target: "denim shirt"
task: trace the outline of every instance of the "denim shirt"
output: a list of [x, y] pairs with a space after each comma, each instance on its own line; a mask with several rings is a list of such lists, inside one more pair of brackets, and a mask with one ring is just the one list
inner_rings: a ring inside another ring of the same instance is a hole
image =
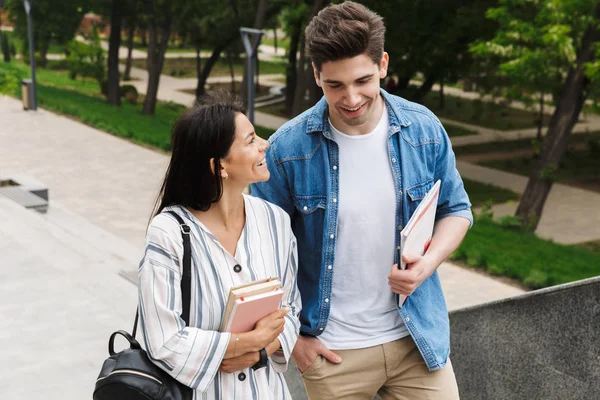
[[[298, 284], [303, 304], [300, 318], [302, 334], [317, 336], [326, 328], [331, 304], [329, 300], [331, 293], [338, 218], [339, 174], [339, 150], [329, 126], [326, 101], [324, 96], [315, 106], [283, 125], [269, 138], [270, 146], [267, 152], [267, 162], [271, 175], [268, 181], [251, 185], [252, 194], [276, 204], [284, 209], [290, 216], [298, 247]], [[472, 222], [471, 206], [455, 164], [455, 158], [448, 136], [437, 117], [425, 107], [390, 94], [381, 89], [381, 93], [387, 104], [390, 125], [387, 147], [396, 190], [396, 225], [395, 244], [399, 246], [399, 233], [435, 181], [442, 180], [436, 219], [452, 216], [464, 217]], [[449, 320], [445, 301], [437, 271], [420, 285], [398, 310], [429, 369], [433, 371], [444, 366], [449, 355]], [[398, 252], [390, 248], [395, 254], [395, 262], [398, 262]]]

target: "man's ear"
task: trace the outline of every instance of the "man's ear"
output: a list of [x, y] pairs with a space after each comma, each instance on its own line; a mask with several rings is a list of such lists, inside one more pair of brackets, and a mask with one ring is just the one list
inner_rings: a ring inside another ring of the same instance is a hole
[[389, 64], [389, 56], [387, 52], [384, 52], [382, 58], [380, 62], [379, 69], [380, 79], [384, 79], [387, 75], [387, 72]]
[[317, 86], [321, 87], [320, 78], [320, 73], [314, 63], [310, 63], [312, 64], [314, 76]]

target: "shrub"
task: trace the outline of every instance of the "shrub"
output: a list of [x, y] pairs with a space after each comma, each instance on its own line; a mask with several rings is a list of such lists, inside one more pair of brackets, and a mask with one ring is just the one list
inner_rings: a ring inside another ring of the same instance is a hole
[[122, 85], [120, 88], [120, 96], [124, 98], [125, 100], [131, 104], [137, 104], [138, 99], [139, 95], [137, 90], [135, 86], [131, 85]]
[[94, 36], [90, 43], [84, 43], [74, 39], [70, 41], [67, 47], [67, 58], [68, 68], [72, 79], [76, 79], [78, 76], [91, 77], [97, 80], [101, 86], [105, 76], [105, 59], [104, 55], [97, 32], [94, 30]]
[[17, 71], [9, 69], [8, 70], [2, 69], [0, 72], [0, 94], [14, 95], [18, 91], [20, 80], [21, 82], [21, 77]]

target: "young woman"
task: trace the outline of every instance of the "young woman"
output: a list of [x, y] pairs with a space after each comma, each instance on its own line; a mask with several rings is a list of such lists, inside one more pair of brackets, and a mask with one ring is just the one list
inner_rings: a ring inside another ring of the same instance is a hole
[[[139, 269], [139, 289], [141, 324], [148, 353], [153, 362], [183, 384], [193, 388], [197, 399], [286, 399], [291, 398], [282, 374], [285, 370], [299, 332], [300, 295], [296, 285], [296, 240], [292, 232], [288, 215], [275, 205], [242, 193], [248, 184], [268, 180], [270, 175], [265, 160], [266, 141], [258, 137], [239, 105], [233, 102], [212, 99], [194, 106], [180, 117], [174, 126], [172, 134], [172, 155], [157, 202], [156, 213], [148, 228], [145, 253]], [[220, 333], [219, 328], [231, 287], [271, 276], [279, 277], [284, 293], [282, 308], [259, 321], [253, 331], [240, 334]], [[191, 284], [190, 327], [182, 320], [181, 280], [183, 249], [180, 225], [168, 210], [176, 212], [191, 228], [192, 271]], [[269, 358], [266, 367], [255, 369], [259, 360], [262, 348]]]

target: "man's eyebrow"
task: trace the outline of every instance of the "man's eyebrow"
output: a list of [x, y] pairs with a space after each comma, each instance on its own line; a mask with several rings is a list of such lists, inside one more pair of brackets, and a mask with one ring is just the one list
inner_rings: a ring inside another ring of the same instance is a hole
[[[342, 84], [342, 82], [330, 79], [326, 79], [322, 81], [330, 84]], [[374, 74], [367, 74], [356, 79], [356, 81], [363, 80], [370, 78], [374, 76]]]

